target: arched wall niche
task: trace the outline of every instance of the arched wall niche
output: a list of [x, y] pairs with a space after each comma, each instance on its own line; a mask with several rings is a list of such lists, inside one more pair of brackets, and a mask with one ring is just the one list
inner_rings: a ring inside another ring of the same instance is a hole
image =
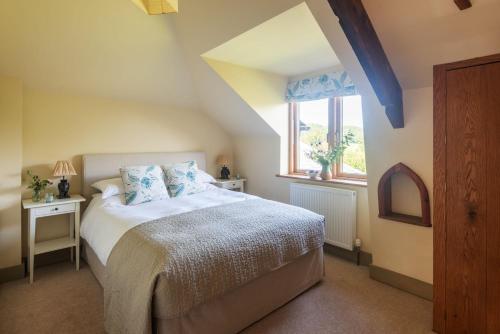
[[[412, 170], [407, 166], [402, 163], [398, 163], [389, 169], [380, 179], [378, 187], [379, 211], [379, 217], [385, 219], [410, 224], [427, 227], [431, 227], [430, 208], [430, 203], [428, 191], [422, 179]], [[393, 212], [392, 207], [392, 177], [400, 173], [406, 175], [415, 183], [420, 193], [421, 211], [421, 216], [415, 216], [401, 213]]]

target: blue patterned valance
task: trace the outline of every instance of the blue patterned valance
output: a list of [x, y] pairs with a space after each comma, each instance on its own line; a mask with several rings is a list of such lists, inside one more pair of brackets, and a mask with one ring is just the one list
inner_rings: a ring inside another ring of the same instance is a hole
[[354, 84], [351, 79], [345, 71], [341, 71], [339, 72], [333, 72], [310, 78], [289, 82], [287, 87], [286, 98], [286, 102], [299, 102], [315, 100], [340, 96], [347, 96], [359, 94]]

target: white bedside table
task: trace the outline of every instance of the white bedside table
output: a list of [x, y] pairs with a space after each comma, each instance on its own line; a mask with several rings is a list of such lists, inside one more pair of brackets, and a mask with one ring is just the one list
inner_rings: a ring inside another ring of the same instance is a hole
[[212, 183], [218, 187], [234, 191], [244, 192], [244, 184], [246, 180], [247, 179], [216, 179], [216, 183]]
[[[73, 195], [69, 199], [57, 199], [51, 203], [45, 203], [43, 200], [39, 202], [33, 202], [31, 199], [22, 201], [23, 208], [28, 210], [29, 223], [28, 224], [29, 255], [28, 260], [28, 266], [30, 274], [30, 284], [33, 284], [34, 264], [34, 256], [40, 254], [67, 248], [71, 248], [71, 259], [73, 259], [73, 247], [76, 247], [76, 270], [79, 270], [80, 234], [80, 203], [86, 201], [81, 195]], [[70, 214], [70, 231], [67, 237], [61, 238], [35, 243], [36, 229], [37, 218], [59, 215]]]

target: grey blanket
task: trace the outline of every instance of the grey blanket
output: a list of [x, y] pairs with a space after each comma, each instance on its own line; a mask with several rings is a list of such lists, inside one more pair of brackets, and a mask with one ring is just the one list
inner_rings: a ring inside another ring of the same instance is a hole
[[114, 247], [107, 262], [104, 288], [105, 306], [105, 326], [108, 333], [151, 333], [151, 317], [153, 296], [159, 278], [165, 281], [167, 300], [165, 313], [167, 318], [181, 317], [194, 307], [224, 294], [290, 262], [296, 258], [323, 245], [324, 239], [324, 217], [297, 207], [261, 199], [253, 199], [240, 202], [203, 209], [163, 218], [140, 225], [128, 231]]

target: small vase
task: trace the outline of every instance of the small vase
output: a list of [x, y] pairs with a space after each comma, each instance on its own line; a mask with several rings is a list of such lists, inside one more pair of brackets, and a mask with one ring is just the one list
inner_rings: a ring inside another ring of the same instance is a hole
[[322, 180], [331, 180], [332, 178], [331, 165], [323, 165], [322, 168], [322, 172], [321, 170], [320, 176]]
[[32, 193], [32, 201], [35, 202], [40, 202], [41, 198], [41, 191], [37, 191], [33, 190]]

